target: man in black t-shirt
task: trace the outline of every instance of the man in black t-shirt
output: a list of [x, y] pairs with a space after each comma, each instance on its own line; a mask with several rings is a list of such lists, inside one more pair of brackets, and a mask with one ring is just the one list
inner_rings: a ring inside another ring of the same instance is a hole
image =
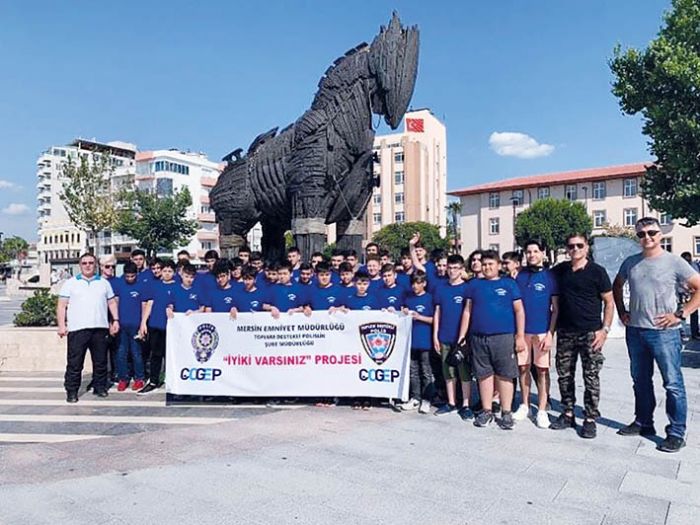
[[[598, 409], [600, 390], [599, 374], [604, 361], [602, 349], [612, 322], [614, 305], [610, 280], [605, 268], [588, 260], [589, 244], [584, 234], [571, 234], [567, 239], [567, 250], [572, 260], [560, 264], [553, 268], [559, 287], [559, 313], [557, 325], [557, 347], [555, 360], [563, 410], [561, 415], [551, 424], [550, 429], [558, 430], [576, 426], [574, 414], [575, 396], [575, 375], [577, 358], [581, 357], [585, 390], [584, 397], [585, 417], [581, 433], [582, 438], [595, 438], [597, 433], [595, 420], [601, 415]], [[604, 303], [603, 319], [601, 323], [601, 310]]]

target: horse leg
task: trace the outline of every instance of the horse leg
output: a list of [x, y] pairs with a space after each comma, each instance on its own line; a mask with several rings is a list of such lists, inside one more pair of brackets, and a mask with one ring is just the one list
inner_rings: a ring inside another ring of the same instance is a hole
[[344, 220], [336, 222], [337, 235], [336, 248], [343, 250], [355, 250], [358, 254], [362, 253], [362, 243], [366, 229], [366, 224], [364, 219], [352, 219], [350, 220]]
[[237, 256], [240, 249], [241, 248], [247, 245], [247, 240], [244, 232], [236, 231], [233, 225], [230, 217], [224, 216], [219, 219], [219, 249], [221, 257], [232, 258]]
[[262, 236], [261, 243], [264, 259], [269, 262], [277, 262], [282, 261], [285, 255], [285, 234], [286, 228], [281, 224], [274, 221], [262, 221]]

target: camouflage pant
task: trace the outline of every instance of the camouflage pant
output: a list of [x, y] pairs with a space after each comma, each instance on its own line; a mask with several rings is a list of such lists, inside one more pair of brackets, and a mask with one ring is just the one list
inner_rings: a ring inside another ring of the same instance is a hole
[[569, 332], [557, 330], [557, 343], [555, 360], [562, 405], [564, 410], [573, 412], [575, 401], [575, 375], [578, 356], [581, 356], [582, 367], [585, 391], [584, 398], [585, 415], [589, 418], [596, 418], [600, 416], [598, 409], [600, 395], [600, 384], [599, 373], [605, 359], [601, 351], [595, 353], [592, 349], [592, 343], [594, 339], [594, 332]]

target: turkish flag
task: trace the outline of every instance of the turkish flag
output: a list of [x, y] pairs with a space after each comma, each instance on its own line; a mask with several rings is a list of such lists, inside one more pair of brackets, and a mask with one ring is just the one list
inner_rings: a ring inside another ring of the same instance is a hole
[[415, 119], [407, 118], [406, 123], [407, 131], [410, 132], [420, 132], [420, 133], [424, 132], [424, 119]]

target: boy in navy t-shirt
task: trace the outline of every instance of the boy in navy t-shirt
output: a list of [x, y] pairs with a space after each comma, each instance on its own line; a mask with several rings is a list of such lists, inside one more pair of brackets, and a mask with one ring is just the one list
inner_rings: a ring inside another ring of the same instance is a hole
[[129, 376], [128, 359], [131, 358], [134, 372], [134, 383], [131, 390], [138, 391], [144, 387], [144, 365], [140, 338], [137, 339], [141, 318], [142, 303], [141, 298], [142, 294], [141, 287], [138, 282], [138, 273], [137, 266], [132, 262], [127, 262], [124, 266], [124, 274], [115, 282], [114, 291], [118, 298], [118, 304], [120, 325], [119, 342], [116, 359], [117, 376], [119, 380], [117, 388], [120, 392], [126, 390], [129, 384]]
[[327, 262], [317, 262], [315, 270], [316, 272], [317, 284], [312, 286], [308, 294], [307, 303], [313, 311], [328, 310], [332, 314], [338, 307], [343, 306], [347, 294], [338, 286], [331, 283], [331, 270]]
[[463, 420], [471, 419], [472, 415], [469, 405], [471, 390], [471, 376], [470, 363], [466, 360], [456, 367], [448, 365], [447, 357], [460, 340], [459, 335], [460, 323], [465, 300], [465, 295], [468, 285], [463, 279], [464, 267], [464, 259], [458, 255], [450, 255], [447, 260], [448, 266], [448, 282], [437, 289], [434, 299], [435, 309], [433, 327], [433, 349], [441, 355], [442, 365], [442, 370], [445, 381], [447, 397], [447, 403], [438, 409], [434, 414], [439, 415], [449, 414], [456, 410], [456, 385], [458, 377], [461, 383], [463, 398], [463, 404], [458, 413]]
[[383, 282], [381, 274], [381, 265], [380, 260], [378, 256], [373, 255], [368, 257], [366, 263], [365, 267], [366, 271], [369, 275], [370, 279], [370, 293], [372, 293], [383, 286]]
[[148, 334], [148, 345], [150, 349], [150, 361], [149, 382], [137, 394], [146, 395], [163, 386], [160, 377], [165, 358], [166, 343], [167, 309], [172, 301], [172, 294], [177, 285], [174, 279], [176, 266], [172, 260], [162, 262], [161, 276], [160, 280], [149, 281], [143, 285], [144, 291], [142, 298], [143, 306], [143, 312], [139, 334], [143, 338]]
[[427, 282], [424, 272], [418, 271], [411, 274], [411, 284], [412, 292], [407, 293], [404, 298], [402, 312], [413, 317], [412, 333], [410, 376], [410, 400], [400, 405], [401, 410], [412, 410], [418, 408], [420, 413], [429, 414], [432, 400], [435, 395], [435, 387], [430, 358], [432, 343], [432, 327], [434, 311], [434, 303], [431, 295], [425, 291]]
[[168, 318], [172, 318], [175, 312], [189, 315], [194, 312], [203, 312], [206, 305], [206, 301], [201, 288], [195, 284], [196, 268], [188, 262], [182, 265], [180, 273], [180, 281], [173, 290], [171, 296], [171, 303], [168, 309]]
[[383, 284], [380, 288], [375, 291], [381, 309], [391, 311], [399, 311], [402, 305], [406, 289], [397, 283], [397, 275], [393, 264], [385, 264], [381, 269]]
[[254, 270], [249, 268], [243, 271], [242, 277], [243, 283], [243, 289], [238, 288], [234, 296], [233, 306], [230, 310], [230, 316], [235, 320], [238, 313], [257, 312], [263, 311], [264, 305], [270, 303], [269, 294], [268, 290], [256, 288], [256, 274]]
[[520, 352], [525, 350], [524, 326], [525, 318], [519, 287], [513, 278], [499, 276], [500, 261], [497, 252], [485, 249], [481, 256], [481, 263], [483, 278], [470, 280], [466, 295], [467, 299], [459, 331], [460, 340], [469, 334], [469, 346], [471, 350], [473, 369], [478, 381], [483, 408], [474, 421], [475, 426], [482, 427], [489, 425], [495, 419], [491, 409], [495, 389], [500, 395], [502, 414], [498, 424], [503, 429], [508, 430], [513, 428], [514, 422], [511, 410], [514, 391], [513, 381], [519, 374], [514, 350]]
[[348, 296], [342, 311], [355, 310], [361, 310], [365, 311], [370, 310], [376, 310], [380, 309], [377, 299], [371, 294], [369, 294], [370, 280], [369, 275], [365, 272], [360, 271], [355, 276], [355, 284], [353, 288], [354, 293]]
[[207, 302], [206, 307], [206, 312], [227, 313], [231, 314], [234, 307], [234, 302], [236, 294], [240, 292], [241, 284], [237, 283], [231, 283], [231, 277], [228, 261], [221, 260], [214, 266], [213, 273], [215, 276], [216, 284], [208, 293], [206, 299]]
[[269, 289], [268, 298], [269, 303], [265, 303], [264, 310], [271, 311], [273, 317], [278, 318], [281, 312], [291, 313], [302, 312], [305, 301], [306, 290], [304, 286], [292, 280], [292, 265], [288, 262], [284, 262], [279, 265], [277, 270], [278, 282]]

